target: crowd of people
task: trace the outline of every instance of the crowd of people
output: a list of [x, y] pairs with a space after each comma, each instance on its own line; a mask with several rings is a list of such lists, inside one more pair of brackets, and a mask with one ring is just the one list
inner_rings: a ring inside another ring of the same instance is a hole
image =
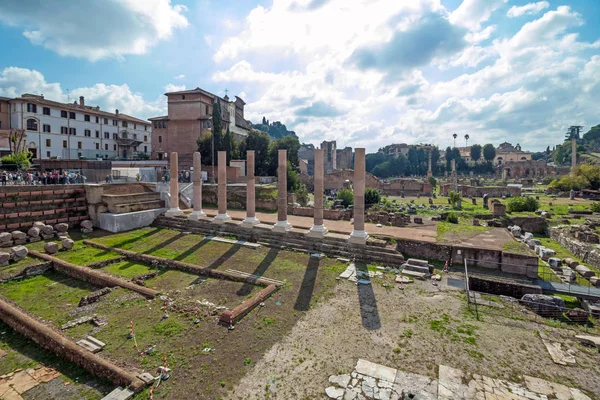
[[4, 186], [27, 185], [40, 185], [63, 184], [80, 184], [86, 182], [86, 177], [78, 172], [73, 172], [65, 171], [61, 172], [54, 170], [55, 171], [39, 172], [19, 172], [3, 171], [0, 175], [1, 185]]

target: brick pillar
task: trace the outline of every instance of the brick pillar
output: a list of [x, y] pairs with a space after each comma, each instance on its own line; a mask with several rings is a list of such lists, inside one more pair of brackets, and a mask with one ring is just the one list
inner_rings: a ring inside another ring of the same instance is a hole
[[429, 149], [428, 156], [428, 170], [427, 177], [430, 178], [432, 177], [432, 151], [433, 150]]
[[324, 164], [323, 149], [315, 149], [314, 166], [314, 222], [308, 234], [311, 237], [323, 237], [328, 231], [324, 225], [323, 214], [324, 179]]
[[577, 143], [575, 138], [572, 138], [571, 141], [572, 151], [571, 170], [571, 175], [573, 175], [573, 169], [576, 167], [577, 163], [577, 152], [576, 147], [577, 149]]
[[193, 212], [189, 215], [188, 219], [193, 220], [197, 220], [201, 218], [206, 216], [202, 209], [202, 181], [201, 158], [201, 154], [198, 152], [194, 152], [193, 155]]
[[218, 213], [214, 218], [213, 222], [217, 223], [221, 223], [231, 220], [227, 212], [227, 187], [226, 164], [226, 151], [218, 151]]
[[273, 228], [274, 231], [281, 232], [286, 232], [291, 229], [291, 225], [287, 220], [287, 150], [281, 148], [278, 152], [278, 218], [277, 222]]
[[252, 227], [260, 222], [255, 215], [255, 150], [247, 150], [247, 184], [246, 207], [247, 215], [243, 222], [242, 221], [242, 226], [248, 227]]
[[365, 149], [363, 148], [356, 148], [355, 151], [354, 174], [353, 184], [354, 190], [354, 203], [353, 207], [354, 223], [353, 231], [349, 238], [350, 243], [365, 244], [369, 236], [365, 231], [364, 217], [365, 207], [364, 198], [366, 178]]
[[179, 207], [179, 196], [178, 173], [178, 152], [172, 152], [170, 156], [170, 207], [165, 216], [170, 217], [183, 214]]

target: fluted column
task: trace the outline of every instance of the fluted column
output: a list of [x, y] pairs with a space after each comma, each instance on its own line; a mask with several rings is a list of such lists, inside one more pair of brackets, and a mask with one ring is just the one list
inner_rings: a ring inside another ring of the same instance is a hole
[[247, 150], [247, 184], [246, 207], [247, 214], [246, 217], [242, 223], [242, 226], [248, 227], [252, 227], [260, 222], [256, 217], [255, 212], [255, 150]]
[[287, 220], [287, 150], [281, 148], [278, 152], [278, 220], [273, 229], [275, 231], [282, 232], [286, 232], [292, 227]]
[[314, 166], [314, 222], [308, 234], [310, 237], [323, 237], [328, 231], [324, 225], [323, 212], [324, 181], [324, 164], [323, 149], [315, 149]]
[[170, 206], [169, 210], [164, 214], [168, 217], [176, 216], [183, 214], [179, 207], [179, 198], [178, 175], [178, 153], [173, 151], [170, 155]]
[[216, 223], [222, 223], [230, 220], [229, 214], [228, 216], [227, 211], [227, 193], [226, 152], [224, 151], [218, 151], [218, 213], [215, 217], [213, 221]]
[[198, 152], [194, 152], [193, 157], [193, 211], [187, 219], [196, 220], [206, 216], [202, 209], [202, 182], [201, 159], [201, 154]]
[[353, 184], [354, 194], [353, 216], [354, 222], [353, 231], [348, 239], [352, 243], [365, 244], [369, 236], [365, 230], [364, 216], [365, 206], [364, 196], [365, 192], [366, 175], [365, 152], [365, 148], [355, 148], [354, 176]]

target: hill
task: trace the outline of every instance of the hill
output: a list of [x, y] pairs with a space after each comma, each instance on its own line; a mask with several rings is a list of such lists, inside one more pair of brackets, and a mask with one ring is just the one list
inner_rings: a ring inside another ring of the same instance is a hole
[[276, 121], [271, 123], [263, 116], [262, 123], [258, 124], [252, 124], [253, 128], [264, 132], [268, 134], [272, 139], [280, 139], [289, 136], [298, 137], [294, 131], [289, 131], [286, 126], [279, 121]]

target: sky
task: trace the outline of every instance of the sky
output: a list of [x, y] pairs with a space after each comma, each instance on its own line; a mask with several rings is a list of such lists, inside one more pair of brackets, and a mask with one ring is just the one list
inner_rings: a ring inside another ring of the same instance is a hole
[[45, 98], [67, 102], [85, 96], [87, 104], [143, 118], [166, 115], [166, 92], [199, 87], [219, 95], [239, 96], [246, 101], [245, 117], [256, 123], [264, 116], [271, 121], [280, 121], [298, 134], [301, 142], [317, 144], [324, 140], [337, 140], [337, 147], [365, 147], [370, 153], [390, 143], [431, 143], [444, 148], [453, 144], [452, 134], [458, 134], [457, 146], [464, 145], [466, 133], [470, 144], [507, 141], [534, 152], [562, 142], [569, 125], [584, 125], [584, 131], [600, 123], [600, 28], [596, 21], [600, 11], [600, 1], [594, 0], [321, 0], [85, 0], [1, 0], [0, 11], [0, 96], [15, 97], [25, 93], [44, 94]]

